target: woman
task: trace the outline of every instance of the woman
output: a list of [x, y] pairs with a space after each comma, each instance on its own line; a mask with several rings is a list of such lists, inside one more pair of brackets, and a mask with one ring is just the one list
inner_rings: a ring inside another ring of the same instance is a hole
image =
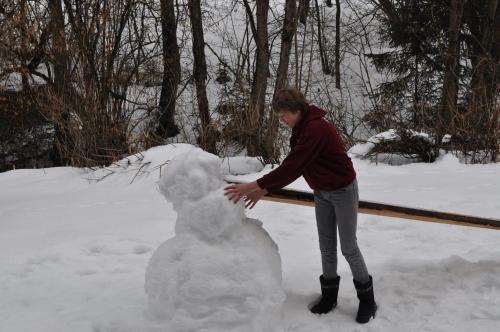
[[356, 318], [358, 323], [367, 323], [371, 317], [375, 317], [377, 306], [374, 298], [372, 278], [369, 274], [362, 255], [357, 244], [356, 231], [357, 225], [358, 191], [356, 176], [352, 163], [346, 152], [342, 141], [334, 126], [324, 119], [325, 112], [313, 105], [307, 104], [301, 92], [295, 89], [287, 88], [279, 91], [273, 102], [273, 110], [279, 114], [280, 120], [293, 130], [290, 140], [290, 152], [279, 167], [254, 182], [246, 184], [234, 184], [225, 188], [225, 195], [236, 204], [243, 197], [247, 207], [252, 208], [266, 193], [278, 190], [289, 184], [302, 175], [314, 191], [315, 209], [323, 274], [319, 277], [322, 295], [310, 309], [314, 314], [324, 314], [336, 307], [340, 278], [337, 274], [337, 227], [339, 235], [341, 251], [349, 264], [357, 294], [360, 301]]

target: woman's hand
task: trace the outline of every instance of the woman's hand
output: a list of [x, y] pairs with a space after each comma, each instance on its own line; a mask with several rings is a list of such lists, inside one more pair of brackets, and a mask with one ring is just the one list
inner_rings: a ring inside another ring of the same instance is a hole
[[235, 204], [239, 202], [239, 200], [243, 198], [245, 202], [245, 207], [253, 208], [257, 202], [261, 197], [267, 193], [266, 189], [261, 189], [255, 181], [250, 183], [242, 184], [233, 184], [229, 186], [224, 188], [225, 192], [225, 196], [227, 196], [229, 200], [233, 201]]
[[266, 194], [267, 194], [267, 190], [263, 189], [258, 189], [258, 190], [248, 193], [244, 199], [245, 201], [245, 207], [251, 209], [252, 209], [259, 200]]

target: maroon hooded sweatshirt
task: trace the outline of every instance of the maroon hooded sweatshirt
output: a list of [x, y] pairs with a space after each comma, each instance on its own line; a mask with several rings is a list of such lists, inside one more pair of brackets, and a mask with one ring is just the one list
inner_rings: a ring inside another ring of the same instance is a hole
[[356, 174], [341, 138], [334, 126], [329, 123], [324, 119], [325, 111], [313, 105], [308, 105], [308, 111], [302, 114], [297, 124], [293, 127], [290, 142], [290, 151], [279, 167], [257, 180], [259, 187], [270, 192], [278, 190], [289, 184], [302, 175], [313, 190], [333, 191], [347, 186], [356, 178]]

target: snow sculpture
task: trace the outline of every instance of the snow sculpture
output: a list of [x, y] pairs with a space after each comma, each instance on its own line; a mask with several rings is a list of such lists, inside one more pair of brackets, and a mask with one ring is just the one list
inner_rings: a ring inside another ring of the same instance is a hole
[[154, 317], [167, 322], [170, 331], [181, 332], [193, 331], [218, 332], [273, 332], [282, 331], [282, 308], [285, 296], [281, 284], [281, 261], [276, 245], [257, 220], [246, 218], [243, 203], [233, 204], [223, 194], [224, 183], [219, 158], [196, 147], [188, 152], [173, 159], [159, 181], [160, 191], [173, 206], [178, 215], [175, 230], [176, 235], [162, 244], [153, 254], [146, 271], [145, 290], [148, 296], [149, 310]]

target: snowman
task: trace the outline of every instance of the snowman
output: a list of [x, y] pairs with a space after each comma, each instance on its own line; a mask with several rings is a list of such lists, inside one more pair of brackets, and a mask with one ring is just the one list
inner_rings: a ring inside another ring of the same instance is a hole
[[177, 214], [174, 236], [165, 242], [154, 252], [146, 270], [145, 289], [148, 296], [149, 311], [154, 319], [165, 324], [173, 332], [272, 332], [283, 331], [282, 323], [284, 295], [281, 277], [281, 261], [277, 246], [259, 221], [245, 217], [243, 201], [236, 205], [225, 198], [223, 189], [225, 185], [218, 157], [195, 147], [186, 153], [176, 157], [168, 165], [159, 182], [159, 190], [172, 205]]

